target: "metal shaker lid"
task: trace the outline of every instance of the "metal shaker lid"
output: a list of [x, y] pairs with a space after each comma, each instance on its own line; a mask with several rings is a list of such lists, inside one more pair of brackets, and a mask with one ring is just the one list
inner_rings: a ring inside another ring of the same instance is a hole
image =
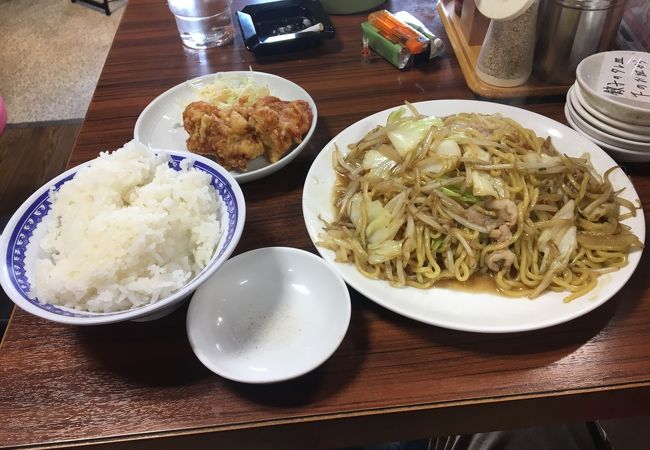
[[493, 20], [510, 20], [515, 18], [520, 15], [525, 11], [533, 4], [535, 0], [475, 0], [475, 4], [478, 10], [486, 17]]

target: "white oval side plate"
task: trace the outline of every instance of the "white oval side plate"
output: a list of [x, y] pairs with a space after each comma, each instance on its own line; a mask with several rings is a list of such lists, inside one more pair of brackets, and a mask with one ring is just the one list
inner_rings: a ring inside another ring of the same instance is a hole
[[274, 173], [284, 167], [297, 156], [304, 148], [314, 132], [317, 121], [317, 108], [311, 96], [302, 88], [296, 84], [284, 78], [268, 73], [249, 71], [230, 71], [205, 75], [179, 84], [163, 93], [151, 102], [142, 112], [136, 122], [134, 130], [134, 138], [153, 149], [165, 149], [183, 151], [187, 151], [186, 142], [188, 135], [182, 124], [182, 114], [187, 104], [195, 100], [196, 87], [211, 84], [215, 77], [228, 76], [248, 76], [260, 83], [268, 86], [270, 94], [286, 101], [301, 99], [307, 101], [313, 114], [312, 123], [302, 142], [291, 150], [277, 162], [271, 163], [263, 156], [249, 162], [247, 171], [230, 170], [230, 173], [240, 184], [256, 180]]

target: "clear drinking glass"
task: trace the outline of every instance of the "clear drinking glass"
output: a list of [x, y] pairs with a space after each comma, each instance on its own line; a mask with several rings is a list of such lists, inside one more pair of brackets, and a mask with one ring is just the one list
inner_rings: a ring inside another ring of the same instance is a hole
[[231, 19], [231, 0], [168, 0], [168, 5], [175, 18], [180, 36], [184, 45], [194, 49], [202, 49], [224, 45], [233, 39], [233, 29]]

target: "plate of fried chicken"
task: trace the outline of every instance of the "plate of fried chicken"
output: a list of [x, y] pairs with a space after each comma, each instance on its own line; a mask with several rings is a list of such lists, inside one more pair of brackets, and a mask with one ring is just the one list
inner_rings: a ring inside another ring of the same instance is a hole
[[314, 101], [306, 91], [296, 84], [284, 78], [268, 73], [249, 71], [232, 71], [205, 75], [182, 83], [166, 91], [151, 102], [138, 117], [134, 131], [134, 138], [153, 149], [183, 150], [202, 155], [214, 160], [227, 169], [239, 183], [249, 182], [271, 174], [284, 167], [301, 152], [314, 132], [317, 120], [317, 110]]

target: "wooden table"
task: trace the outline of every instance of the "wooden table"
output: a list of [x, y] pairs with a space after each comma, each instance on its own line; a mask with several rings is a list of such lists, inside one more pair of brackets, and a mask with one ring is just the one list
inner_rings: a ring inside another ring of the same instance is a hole
[[[87, 328], [58, 325], [15, 310], [0, 350], [0, 448], [113, 447], [147, 449], [330, 448], [434, 435], [576, 421], [650, 413], [650, 296], [647, 251], [636, 273], [618, 295], [593, 312], [567, 324], [534, 332], [488, 335], [453, 331], [426, 325], [399, 316], [352, 292], [353, 312], [349, 332], [332, 358], [312, 373], [295, 380], [273, 385], [248, 385], [227, 381], [204, 368], [192, 353], [185, 332], [185, 309], [152, 323], [127, 323]], [[337, 37], [315, 49], [271, 57], [257, 57], [245, 50], [238, 34], [232, 46], [200, 52], [183, 49], [164, 1], [130, 0], [69, 163], [75, 165], [95, 157], [100, 150], [117, 149], [132, 137], [136, 117], [155, 96], [184, 80], [207, 73], [252, 68], [286, 77], [308, 90], [318, 106], [319, 118], [316, 132], [302, 155], [279, 173], [243, 186], [248, 208], [245, 231], [236, 253], [267, 246], [289, 246], [316, 252], [302, 223], [301, 188], [308, 168], [324, 144], [344, 128], [367, 115], [404, 102], [448, 98], [474, 98], [466, 86], [453, 53], [401, 73], [380, 58], [362, 64], [360, 26], [364, 15], [332, 16]], [[449, 44], [435, 11], [435, 2], [387, 2], [388, 10], [410, 10]], [[522, 99], [512, 103], [563, 122], [563, 97]], [[626, 166], [641, 197], [646, 217], [650, 216], [650, 178], [647, 164]]]

